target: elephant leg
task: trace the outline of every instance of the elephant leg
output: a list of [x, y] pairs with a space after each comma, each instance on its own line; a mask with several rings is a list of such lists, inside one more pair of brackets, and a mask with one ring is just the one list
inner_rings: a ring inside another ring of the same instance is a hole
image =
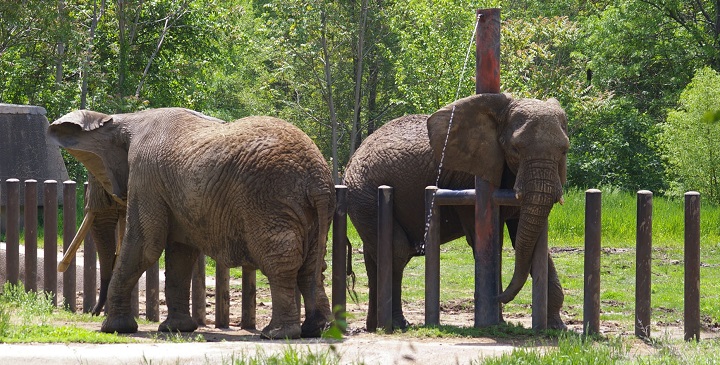
[[113, 267], [115, 260], [116, 238], [116, 230], [118, 219], [126, 219], [123, 213], [121, 218], [121, 215], [116, 209], [99, 211], [95, 213], [95, 219], [93, 223], [91, 234], [95, 243], [98, 255], [100, 266], [100, 291], [97, 303], [91, 312], [94, 315], [100, 315], [104, 308], [107, 300], [107, 292], [113, 271]]
[[[147, 209], [160, 203], [153, 204], [151, 199], [145, 199], [140, 207], [137, 202], [129, 202], [127, 225], [119, 258], [108, 289], [108, 315], [100, 328], [102, 332], [111, 333], [132, 333], [137, 332], [137, 324], [132, 315], [131, 306], [131, 294], [134, 287], [145, 270], [158, 260], [164, 248], [167, 237], [167, 218], [162, 210], [154, 209], [143, 212], [143, 207]], [[141, 216], [146, 219], [140, 221]]]
[[261, 332], [261, 337], [271, 339], [295, 339], [301, 337], [300, 314], [296, 299], [297, 285], [297, 275], [267, 275], [271, 292], [272, 308], [271, 321]]
[[165, 273], [166, 277], [165, 286], [166, 301], [168, 309], [168, 317], [158, 326], [158, 331], [167, 332], [192, 332], [196, 330], [198, 326], [194, 319], [191, 317], [189, 307], [190, 288], [192, 273], [199, 253], [198, 249], [182, 243], [172, 242], [166, 247]]
[[[404, 317], [402, 306], [402, 277], [406, 266], [413, 254], [411, 245], [402, 227], [396, 221], [393, 225], [393, 234], [392, 281], [392, 308], [393, 328], [403, 330], [407, 328], [410, 324]], [[371, 248], [372, 245], [366, 244], [364, 247], [364, 259], [368, 278], [369, 294], [368, 313], [366, 321], [366, 331], [373, 332], [377, 330], [377, 317], [378, 287], [377, 248], [377, 243]], [[373, 241], [369, 241], [362, 237], [363, 242], [377, 242], [375, 235]]]
[[[368, 281], [369, 295], [368, 308], [366, 322], [366, 330], [369, 332], [375, 332], [377, 329], [377, 264], [376, 257], [370, 253], [370, 251], [366, 245], [363, 251], [364, 259]], [[364, 239], [363, 242], [367, 242]]]
[[303, 264], [303, 259], [300, 251], [304, 244], [304, 235], [298, 234], [303, 231], [291, 221], [289, 222], [282, 219], [268, 219], [268, 225], [261, 224], [257, 229], [264, 233], [262, 237], [258, 237], [257, 242], [268, 243], [249, 247], [251, 256], [260, 259], [259, 268], [268, 279], [271, 292], [272, 308], [271, 322], [261, 331], [262, 338], [276, 339], [281, 338], [292, 339], [301, 337], [300, 310], [298, 299], [300, 292], [298, 285], [298, 274]]
[[548, 327], [554, 329], [560, 329], [564, 330], [567, 329], [560, 316], [560, 310], [564, 301], [564, 293], [560, 282], [557, 273], [552, 257], [548, 256]]
[[[558, 277], [556, 269], [552, 257], [548, 253], [548, 301], [547, 318], [548, 328], [555, 329], [567, 329], [560, 316], [560, 309], [564, 301], [564, 295], [562, 287]], [[518, 226], [518, 219], [508, 219], [506, 223], [510, 237], [514, 248], [514, 242]]]
[[[324, 273], [327, 265], [324, 260], [318, 264], [318, 259], [319, 255], [315, 252], [311, 252], [299, 272], [298, 277], [298, 286], [304, 300], [305, 306], [305, 319], [301, 327], [301, 337], [320, 337], [332, 316], [329, 301], [324, 289]], [[318, 269], [322, 270], [319, 273]]]
[[396, 220], [393, 225], [393, 239], [392, 282], [392, 307], [393, 329], [405, 330], [410, 324], [404, 316], [402, 305], [402, 281], [405, 268], [411, 258], [415, 253], [415, 248], [411, 243], [403, 229]]

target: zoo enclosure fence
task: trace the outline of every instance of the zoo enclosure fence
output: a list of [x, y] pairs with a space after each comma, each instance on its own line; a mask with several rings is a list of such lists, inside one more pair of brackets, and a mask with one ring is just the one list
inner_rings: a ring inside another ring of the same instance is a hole
[[[58, 181], [47, 180], [40, 184], [34, 179], [24, 180], [24, 192], [21, 205], [20, 180], [7, 178], [0, 186], [8, 195], [5, 209], [6, 245], [5, 273], [0, 272], [7, 282], [16, 285], [21, 283], [20, 241], [21, 219], [24, 230], [24, 267], [22, 283], [26, 291], [42, 290], [50, 294], [53, 304], [58, 306], [58, 196]], [[82, 312], [91, 313], [97, 302], [97, 253], [93, 239], [89, 233], [84, 239], [83, 252], [83, 264], [79, 266], [74, 256], [62, 275], [62, 306], [73, 313], [78, 310], [77, 297], [82, 293]], [[345, 260], [347, 252], [345, 186], [336, 186], [338, 201], [333, 224], [332, 306], [337, 316], [342, 315], [346, 307], [346, 283]], [[66, 253], [77, 232], [77, 182], [65, 180], [62, 184], [62, 233], [63, 243], [62, 252]], [[230, 269], [218, 263], [216, 267], [215, 308], [215, 328], [226, 328], [230, 327]], [[201, 254], [193, 271], [191, 285], [191, 314], [199, 325], [205, 325], [207, 303], [205, 256]], [[241, 329], [256, 329], [256, 270], [249, 267], [242, 267]], [[159, 276], [159, 263], [155, 262], [145, 273], [145, 316], [149, 321], [160, 321]], [[42, 268], [38, 263], [38, 219], [43, 221], [44, 238]], [[139, 317], [139, 288], [137, 284], [133, 292], [131, 304], [134, 317]], [[43, 188], [43, 204], [38, 204], [38, 188]], [[78, 277], [82, 278], [82, 291], [77, 290]], [[38, 279], [42, 279], [43, 287], [38, 289]], [[44, 207], [40, 217], [38, 205]], [[83, 274], [78, 276], [78, 266]]]

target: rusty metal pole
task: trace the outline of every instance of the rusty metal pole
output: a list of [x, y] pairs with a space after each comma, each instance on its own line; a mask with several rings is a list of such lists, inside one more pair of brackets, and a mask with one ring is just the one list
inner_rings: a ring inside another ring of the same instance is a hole
[[[97, 251], [91, 232], [88, 232], [84, 238], [83, 257], [83, 313], [88, 313], [92, 311], [96, 304], [97, 300]], [[83, 192], [84, 202], [87, 202], [87, 194], [88, 184], [86, 181], [83, 185]]]
[[474, 248], [475, 270], [475, 314], [474, 327], [485, 327], [499, 324], [501, 320], [501, 306], [497, 298], [500, 291], [500, 268], [501, 260], [499, 220], [499, 210], [493, 201], [493, 193], [496, 189], [492, 184], [475, 176], [476, 192], [475, 217], [475, 244]]
[[346, 292], [347, 286], [346, 279], [347, 237], [347, 187], [344, 185], [335, 185], [336, 197], [336, 206], [332, 226], [333, 231], [332, 248], [332, 310], [335, 316], [335, 320], [338, 321], [345, 319], [346, 305]]
[[53, 180], [44, 180], [44, 198], [43, 219], [44, 245], [43, 290], [51, 295], [53, 305], [57, 307], [57, 221], [58, 213], [57, 186], [57, 181]]
[[393, 287], [392, 289], [393, 272], [393, 188], [389, 186], [383, 185], [378, 188], [378, 237], [377, 260], [377, 327], [382, 329], [387, 333], [392, 333], [393, 329], [392, 307]]
[[479, 24], [476, 36], [476, 93], [500, 93], [500, 8], [493, 8], [491, 9], [478, 9], [476, 14]]
[[600, 315], [600, 280], [601, 236], [601, 191], [597, 189], [590, 189], [586, 191], [585, 200], [585, 246], [584, 269], [584, 295], [583, 318], [583, 334], [587, 336], [599, 333]]
[[37, 291], [37, 276], [38, 272], [37, 263], [37, 224], [38, 220], [37, 211], [38, 206], [37, 197], [37, 180], [31, 179], [27, 179], [25, 183], [24, 214], [25, 257], [25, 291]]
[[635, 336], [646, 339], [650, 337], [651, 305], [651, 265], [652, 243], [652, 212], [653, 208], [652, 203], [653, 193], [647, 190], [641, 190], [637, 192], [637, 219], [636, 242], [636, 294], [635, 317]]
[[440, 309], [440, 229], [439, 209], [437, 209], [437, 202], [434, 203], [434, 198], [438, 188], [435, 186], [428, 186], [425, 190], [425, 213], [426, 221], [425, 264], [425, 325], [439, 325]]
[[206, 262], [205, 264], [206, 256], [201, 253], [198, 256], [191, 280], [192, 317], [198, 325], [203, 326], [206, 324], [206, 287], [205, 278]]
[[692, 340], [699, 341], [701, 324], [700, 319], [700, 211], [700, 193], [693, 191], [685, 193], [685, 219], [684, 250], [685, 272], [684, 278], [685, 282], [684, 295], [684, 339], [688, 341]]
[[229, 268], [218, 262], [216, 262], [216, 281], [215, 306], [216, 310], [215, 313], [215, 328], [229, 328], [229, 309], [230, 305], [229, 282]]
[[[63, 182], [63, 252], [66, 253], [72, 241], [76, 234], [76, 182], [70, 180]], [[63, 274], [63, 288], [64, 308], [72, 312], [76, 312], [76, 269], [76, 259], [74, 256], [69, 266]]]
[[7, 271], [6, 275], [7, 281], [14, 285], [20, 285], [19, 274], [19, 231], [20, 233], [19, 224], [20, 211], [19, 196], [19, 180], [12, 178], [6, 180], [7, 201], [6, 226], [6, 267]]
[[[476, 177], [475, 182], [476, 191], [475, 222], [475, 229], [476, 233], [474, 250], [475, 264], [475, 327], [483, 327], [500, 324], [501, 319], [501, 306], [497, 299], [500, 289], [500, 269], [501, 265], [499, 208], [493, 202], [493, 195], [497, 187]], [[476, 36], [476, 93], [500, 93], [500, 9], [478, 9], [476, 14], [478, 23], [478, 28]]]
[[256, 274], [257, 270], [247, 266], [242, 266], [242, 290], [241, 317], [241, 329], [256, 329]]

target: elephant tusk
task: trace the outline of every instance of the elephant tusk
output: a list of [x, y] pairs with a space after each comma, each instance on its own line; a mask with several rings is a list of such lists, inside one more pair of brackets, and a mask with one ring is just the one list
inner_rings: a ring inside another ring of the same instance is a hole
[[59, 264], [57, 270], [60, 272], [65, 272], [68, 267], [75, 256], [76, 252], [90, 229], [94, 220], [94, 213], [88, 212], [85, 216], [78, 231]]
[[564, 196], [561, 196], [558, 202], [560, 205], [564, 205], [565, 203]]
[[113, 262], [113, 270], [118, 260], [117, 259], [117, 258], [120, 254], [122, 243], [124, 236], [126, 223], [124, 220], [120, 220], [117, 228], [116, 235], [117, 242], [116, 243], [115, 258], [116, 258]]

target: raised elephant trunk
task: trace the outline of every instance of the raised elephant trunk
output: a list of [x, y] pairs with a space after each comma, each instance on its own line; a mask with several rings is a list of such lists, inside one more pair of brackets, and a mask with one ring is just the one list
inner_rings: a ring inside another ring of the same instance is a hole
[[556, 163], [542, 161], [530, 163], [528, 167], [519, 177], [516, 189], [523, 202], [521, 207], [515, 244], [515, 267], [513, 276], [507, 288], [498, 298], [500, 302], [505, 303], [509, 302], [517, 295], [524, 285], [530, 273], [533, 254], [537, 240], [547, 223], [549, 214], [553, 205], [561, 199], [562, 191], [558, 176], [557, 168], [548, 165], [558, 166]]

